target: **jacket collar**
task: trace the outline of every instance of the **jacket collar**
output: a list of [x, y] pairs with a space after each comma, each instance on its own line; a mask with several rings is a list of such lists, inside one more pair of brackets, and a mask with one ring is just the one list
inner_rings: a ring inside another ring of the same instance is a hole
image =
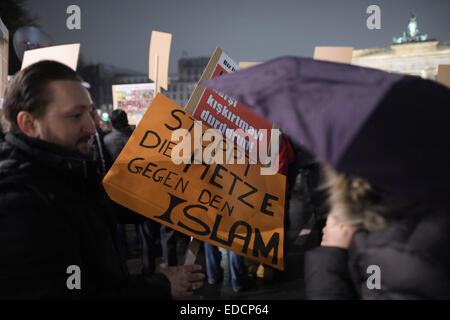
[[37, 162], [47, 167], [58, 170], [62, 170], [78, 174], [81, 174], [86, 178], [97, 172], [97, 163], [88, 157], [78, 152], [72, 151], [57, 145], [39, 139], [31, 138], [23, 134], [6, 133], [5, 139], [9, 144], [18, 149]]

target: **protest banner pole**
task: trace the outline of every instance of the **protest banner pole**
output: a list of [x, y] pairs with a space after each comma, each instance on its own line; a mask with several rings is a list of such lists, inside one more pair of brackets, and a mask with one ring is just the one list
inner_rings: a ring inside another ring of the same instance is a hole
[[169, 58], [170, 54], [170, 49], [172, 34], [168, 33], [160, 32], [153, 30], [151, 34], [149, 54], [149, 79], [153, 80], [153, 83], [155, 83], [155, 95], [161, 92], [161, 88], [167, 90]]
[[157, 54], [155, 57], [155, 96], [159, 93], [158, 78], [158, 69], [159, 61], [159, 57]]
[[187, 265], [194, 264], [196, 260], [198, 252], [199, 252], [202, 241], [199, 240], [193, 237], [191, 237], [189, 245], [185, 256], [185, 260], [184, 265]]

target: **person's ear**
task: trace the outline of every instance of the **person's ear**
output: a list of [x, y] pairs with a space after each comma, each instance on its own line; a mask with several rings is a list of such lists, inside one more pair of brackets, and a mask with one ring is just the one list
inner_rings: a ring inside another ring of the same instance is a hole
[[20, 111], [17, 116], [17, 123], [21, 131], [25, 134], [30, 137], [37, 138], [38, 136], [38, 132], [37, 127], [35, 121], [36, 120], [33, 116], [33, 115], [26, 111]]

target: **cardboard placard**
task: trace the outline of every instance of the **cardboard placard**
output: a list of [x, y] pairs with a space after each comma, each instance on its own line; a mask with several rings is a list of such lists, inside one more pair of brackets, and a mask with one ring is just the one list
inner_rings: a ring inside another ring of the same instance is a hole
[[[282, 270], [283, 269], [284, 209], [286, 177], [280, 174], [260, 175], [261, 165], [204, 163], [180, 164], [176, 165], [172, 160], [172, 153], [178, 142], [170, 140], [175, 129], [183, 128], [193, 133], [191, 137], [192, 145], [196, 134], [202, 135], [208, 127], [198, 123], [182, 108], [165, 96], [158, 94], [103, 181], [105, 189], [112, 200], [134, 211], [197, 239], [216, 245]], [[187, 155], [195, 158], [197, 154], [193, 149]], [[203, 149], [211, 143], [203, 141]]]
[[437, 82], [438, 82], [450, 88], [450, 65], [439, 65], [438, 67], [437, 78]]
[[242, 69], [248, 68], [261, 64], [261, 62], [239, 62], [239, 67]]
[[156, 31], [152, 31], [150, 43], [149, 56], [149, 78], [155, 82], [156, 86], [156, 92], [160, 92], [158, 87], [163, 87], [166, 91], [168, 87], [168, 74], [171, 42], [172, 38], [172, 34]]
[[1, 110], [2, 103], [4, 96], [5, 91], [8, 81], [8, 66], [9, 44], [9, 33], [6, 27], [0, 17], [0, 101], [0, 108]]
[[314, 59], [318, 60], [322, 60], [340, 63], [350, 64], [352, 60], [353, 47], [332, 47], [320, 46], [316, 46], [314, 53]]
[[122, 109], [127, 113], [129, 124], [136, 125], [140, 122], [145, 112], [153, 100], [155, 93], [155, 83], [138, 83], [136, 84], [128, 84], [114, 85], [112, 86], [113, 102], [114, 109]]
[[[263, 118], [232, 98], [210, 89], [206, 89], [197, 84], [186, 106], [186, 110], [193, 115], [194, 118], [202, 121], [205, 125], [218, 130], [229, 139], [234, 139], [231, 135], [232, 130], [242, 129], [249, 136], [248, 142], [240, 136], [238, 140], [243, 142], [237, 146], [249, 154], [255, 151], [259, 142], [264, 141], [269, 145], [272, 133], [272, 123]], [[239, 66], [225, 53], [217, 46], [199, 81], [200, 82], [205, 81], [218, 76], [239, 70]], [[263, 164], [266, 159], [259, 159]]]
[[72, 44], [53, 46], [41, 48], [30, 50], [25, 51], [22, 63], [21, 69], [23, 69], [30, 65], [43, 60], [52, 60], [57, 61], [68, 66], [74, 70], [76, 70], [79, 56], [80, 44], [76, 43], [77, 44]]

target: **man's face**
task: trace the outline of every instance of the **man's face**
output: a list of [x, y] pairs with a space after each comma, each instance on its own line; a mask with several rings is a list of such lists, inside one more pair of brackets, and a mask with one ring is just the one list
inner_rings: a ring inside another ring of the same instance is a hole
[[92, 100], [88, 92], [79, 81], [57, 80], [49, 83], [47, 87], [52, 98], [50, 104], [47, 105], [45, 112], [43, 116], [35, 120], [37, 134], [36, 138], [52, 143], [56, 144], [71, 150], [77, 150], [86, 155], [89, 151], [89, 147], [88, 143], [90, 138], [95, 132], [95, 125], [90, 115], [90, 111], [93, 106]]

